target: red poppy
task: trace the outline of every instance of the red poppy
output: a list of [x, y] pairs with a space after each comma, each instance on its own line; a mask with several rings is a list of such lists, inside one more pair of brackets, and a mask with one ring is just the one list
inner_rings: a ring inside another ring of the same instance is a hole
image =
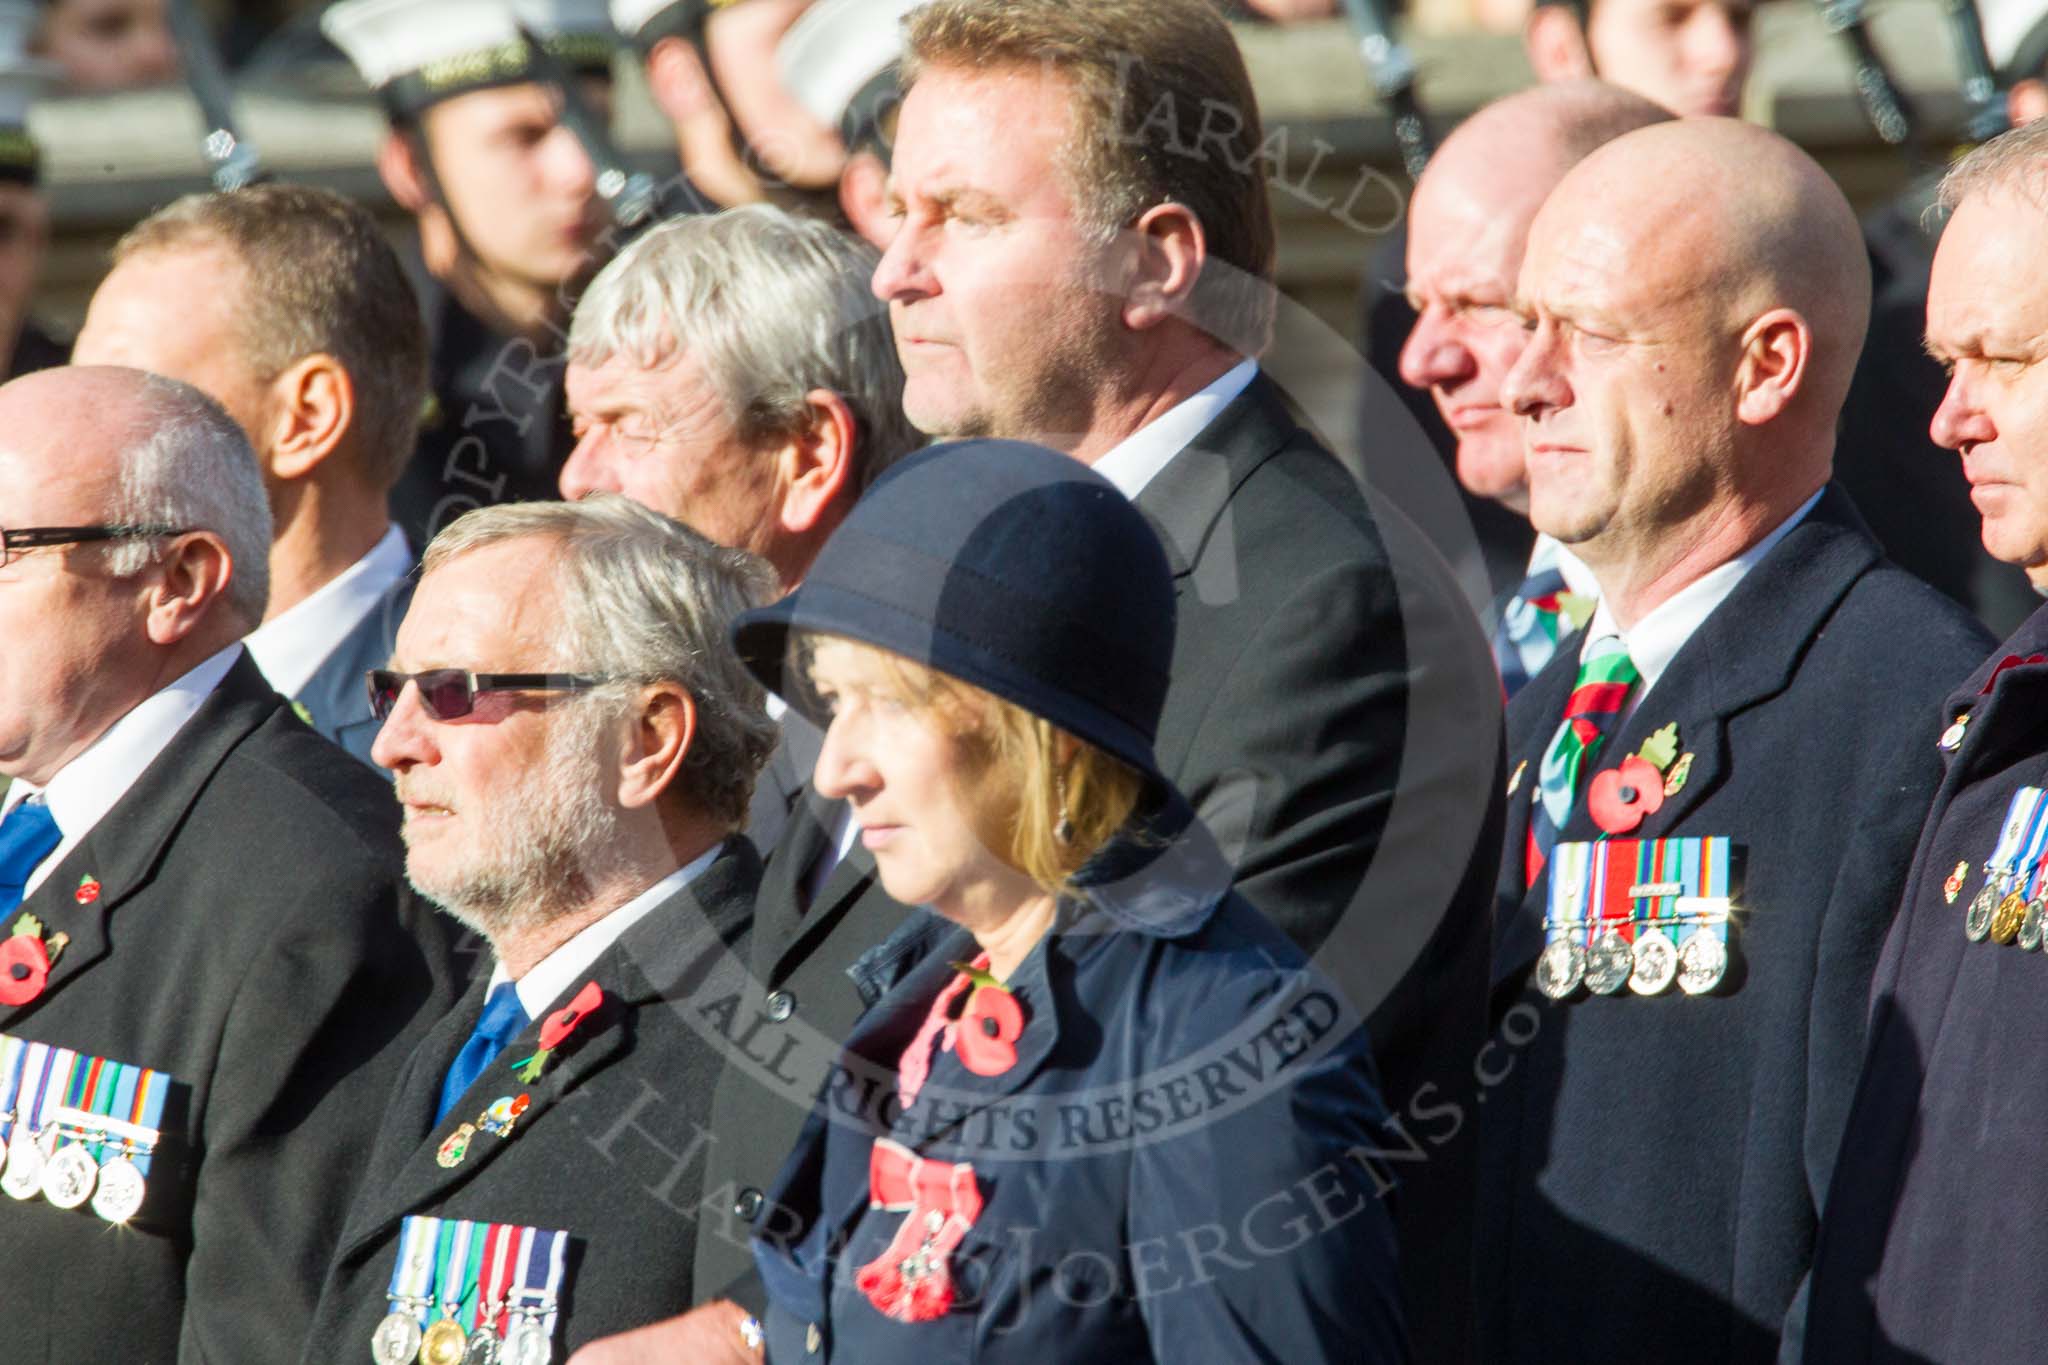
[[102, 890], [101, 883], [95, 878], [88, 875], [82, 879], [74, 894], [75, 901], [80, 904], [91, 904], [99, 898]]
[[1624, 834], [1635, 830], [1645, 817], [1660, 809], [1664, 801], [1664, 779], [1656, 766], [1640, 756], [1624, 758], [1619, 767], [1601, 772], [1592, 779], [1587, 794], [1588, 808], [1596, 824], [1609, 834]]
[[1025, 1022], [1024, 1009], [1011, 993], [999, 987], [982, 986], [973, 991], [957, 1026], [953, 1047], [961, 1063], [976, 1075], [993, 1076], [1008, 1071], [1016, 1062], [1015, 1042], [1021, 1035]]
[[1999, 677], [2009, 669], [2048, 662], [2048, 655], [2037, 653], [2023, 658], [2016, 655], [2006, 655], [2000, 661], [1981, 690], [1980, 695], [1990, 695]]
[[0, 1004], [15, 1006], [25, 1004], [37, 998], [44, 989], [50, 964], [45, 946], [39, 937], [27, 934], [17, 934], [0, 941]]
[[602, 1003], [603, 993], [598, 984], [593, 981], [587, 983], [567, 1006], [550, 1014], [544, 1021], [539, 1040], [541, 1051], [546, 1052], [559, 1047], [584, 1019]]

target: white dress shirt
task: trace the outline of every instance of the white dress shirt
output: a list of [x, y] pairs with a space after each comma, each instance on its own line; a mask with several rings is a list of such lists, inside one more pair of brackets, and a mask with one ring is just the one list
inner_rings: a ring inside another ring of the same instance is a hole
[[244, 640], [252, 656], [273, 688], [289, 698], [302, 691], [341, 642], [372, 612], [392, 585], [404, 577], [412, 568], [412, 555], [402, 531], [392, 525], [371, 550], [341, 574], [286, 611], [261, 625]]
[[[529, 1020], [539, 1019], [556, 1000], [575, 986], [599, 956], [635, 924], [710, 867], [722, 849], [722, 842], [667, 876], [624, 905], [581, 930], [528, 971], [515, 985], [517, 997]], [[512, 979], [501, 961], [495, 965], [487, 992]]]
[[1809, 514], [1825, 490], [1815, 492], [1779, 526], [1739, 556], [1712, 569], [1662, 603], [1625, 631], [1618, 627], [1604, 593], [1585, 632], [1580, 653], [1582, 662], [1589, 647], [1597, 640], [1616, 635], [1624, 641], [1642, 683], [1632, 692], [1629, 711], [1652, 689], [1690, 638], [1757, 563]]
[[1248, 387], [1259, 371], [1256, 360], [1246, 358], [1202, 390], [1179, 403], [1108, 451], [1093, 464], [1094, 470], [1115, 485], [1128, 499], [1135, 500], [1147, 484], [1234, 400]]
[[17, 779], [0, 800], [0, 819], [28, 796], [41, 793], [58, 827], [62, 840], [26, 879], [23, 896], [32, 895], [46, 878], [120, 800], [190, 720], [243, 652], [239, 641], [214, 654], [125, 714], [54, 775], [45, 789]]

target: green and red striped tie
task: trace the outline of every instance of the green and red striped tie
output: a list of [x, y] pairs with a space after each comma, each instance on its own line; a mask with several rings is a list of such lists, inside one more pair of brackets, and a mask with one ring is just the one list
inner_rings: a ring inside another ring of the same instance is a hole
[[1525, 859], [1526, 885], [1534, 885], [1542, 870], [1604, 741], [1625, 709], [1640, 676], [1619, 636], [1606, 636], [1593, 641], [1587, 648], [1560, 724], [1542, 758], [1538, 786], [1529, 821]]

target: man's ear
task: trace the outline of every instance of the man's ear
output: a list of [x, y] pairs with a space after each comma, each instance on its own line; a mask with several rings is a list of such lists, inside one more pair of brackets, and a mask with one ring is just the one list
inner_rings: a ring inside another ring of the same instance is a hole
[[1539, 81], [1549, 83], [1592, 77], [1594, 70], [1584, 32], [1576, 14], [1569, 6], [1558, 4], [1538, 4], [1529, 17], [1524, 34], [1526, 56]]
[[1762, 425], [1783, 413], [1801, 391], [1812, 357], [1811, 328], [1797, 312], [1780, 307], [1765, 313], [1748, 326], [1742, 339], [1737, 378], [1737, 418], [1747, 425]]
[[808, 420], [777, 450], [779, 499], [776, 514], [780, 530], [789, 535], [803, 535], [819, 529], [834, 512], [849, 504], [855, 484], [854, 463], [856, 446], [860, 436], [858, 422], [844, 398], [832, 390], [814, 389], [805, 395]]
[[[218, 605], [232, 578], [233, 569], [225, 541], [212, 531], [192, 531], [168, 541], [163, 550], [163, 559], [157, 567], [159, 577], [144, 599], [145, 629], [152, 644], [173, 645], [188, 637]], [[248, 630], [260, 623], [251, 621]]]
[[1206, 261], [1206, 240], [1202, 225], [1191, 209], [1169, 201], [1144, 212], [1129, 231], [1136, 253], [1123, 311], [1124, 324], [1135, 331], [1148, 329], [1172, 317], [1184, 315]]
[[434, 199], [426, 169], [422, 164], [415, 139], [424, 137], [424, 132], [406, 132], [393, 129], [388, 131], [377, 152], [377, 168], [381, 179], [396, 203], [406, 212], [417, 215], [433, 205]]
[[694, 740], [696, 718], [693, 697], [678, 683], [663, 681], [642, 687], [632, 718], [630, 732], [624, 737], [619, 790], [620, 805], [627, 809], [653, 807], [679, 778]]
[[270, 388], [271, 429], [268, 434], [267, 459], [272, 477], [283, 482], [305, 478], [327, 459], [353, 428], [353, 381], [347, 370], [334, 357], [318, 352], [291, 365], [274, 380]]

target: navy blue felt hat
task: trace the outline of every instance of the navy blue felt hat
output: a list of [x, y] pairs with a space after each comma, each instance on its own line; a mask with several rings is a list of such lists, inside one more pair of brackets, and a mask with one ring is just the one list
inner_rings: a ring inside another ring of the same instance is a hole
[[740, 614], [731, 631], [736, 652], [765, 686], [811, 719], [825, 724], [807, 687], [784, 678], [790, 631], [820, 631], [876, 645], [1017, 704], [1157, 779], [1153, 746], [1169, 677], [1175, 627], [1175, 597], [1170, 568], [1149, 523], [1112, 484], [1069, 456], [1029, 443], [980, 439], [933, 446], [897, 464], [871, 487], [829, 539], [800, 587], [779, 602]]

